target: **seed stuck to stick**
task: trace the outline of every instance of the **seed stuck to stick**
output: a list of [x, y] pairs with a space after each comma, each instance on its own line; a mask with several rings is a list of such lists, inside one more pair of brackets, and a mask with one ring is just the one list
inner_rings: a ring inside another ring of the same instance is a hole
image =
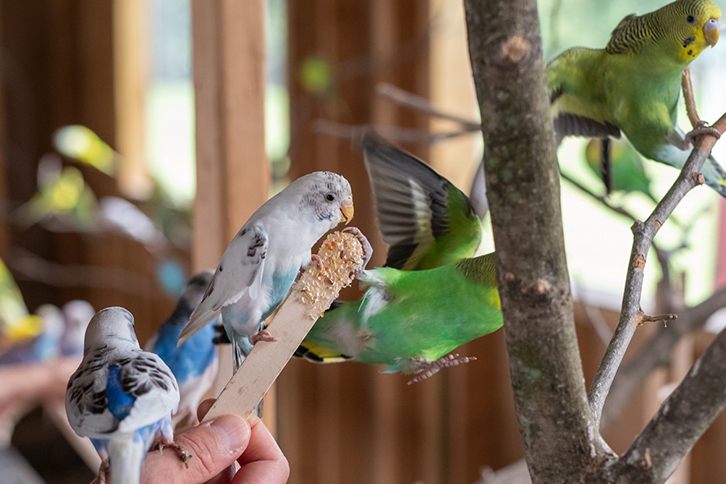
[[341, 289], [350, 285], [356, 272], [362, 269], [362, 263], [364, 255], [362, 246], [355, 236], [345, 232], [333, 232], [325, 240], [318, 254], [323, 262], [312, 264], [302, 275], [295, 288], [299, 288], [302, 302], [306, 304], [309, 310], [307, 316], [316, 320], [330, 305]]

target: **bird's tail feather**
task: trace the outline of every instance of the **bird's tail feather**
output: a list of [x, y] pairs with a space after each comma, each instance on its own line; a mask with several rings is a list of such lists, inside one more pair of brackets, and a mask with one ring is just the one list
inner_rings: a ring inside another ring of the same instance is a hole
[[198, 313], [199, 306], [192, 314], [189, 321], [180, 334], [177, 346], [181, 345], [197, 332], [203, 328], [207, 324], [217, 317], [217, 311], [211, 309]]
[[716, 160], [710, 155], [704, 164], [704, 165], [701, 171], [704, 176], [706, 184], [718, 192], [721, 196], [726, 197], [726, 172]]
[[336, 363], [346, 361], [352, 358], [314, 343], [307, 341], [303, 341], [293, 355], [296, 358], [302, 358], [315, 363]]
[[109, 443], [108, 450], [110, 470], [111, 484], [140, 484], [141, 471], [146, 452], [144, 443], [132, 440], [122, 440], [113, 440]]

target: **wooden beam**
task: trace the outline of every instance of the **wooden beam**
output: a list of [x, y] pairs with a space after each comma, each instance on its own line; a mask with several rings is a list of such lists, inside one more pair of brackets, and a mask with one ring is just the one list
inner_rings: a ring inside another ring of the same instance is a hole
[[[267, 200], [269, 194], [270, 172], [265, 153], [264, 133], [265, 56], [264, 0], [192, 0], [193, 50], [196, 120], [197, 193], [194, 205], [194, 224], [192, 262], [195, 271], [216, 266], [224, 250], [236, 232], [259, 206]], [[231, 355], [226, 350], [222, 356], [217, 387], [221, 388], [231, 376]], [[266, 399], [265, 424], [274, 430], [274, 406]]]
[[116, 149], [125, 157], [119, 168], [118, 179], [119, 187], [125, 195], [137, 198], [147, 196], [152, 188], [147, 171], [145, 143], [145, 99], [147, 76], [147, 59], [145, 54], [151, 47], [148, 40], [148, 6], [145, 0], [114, 0], [113, 15], [114, 70], [117, 142]]

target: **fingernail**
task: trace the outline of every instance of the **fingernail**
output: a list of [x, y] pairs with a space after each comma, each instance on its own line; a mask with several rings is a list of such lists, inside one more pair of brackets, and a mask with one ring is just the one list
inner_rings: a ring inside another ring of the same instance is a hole
[[216, 432], [224, 446], [231, 452], [236, 452], [246, 444], [248, 440], [250, 432], [249, 424], [243, 419], [237, 416], [231, 415], [224, 415], [211, 422], [210, 427]]

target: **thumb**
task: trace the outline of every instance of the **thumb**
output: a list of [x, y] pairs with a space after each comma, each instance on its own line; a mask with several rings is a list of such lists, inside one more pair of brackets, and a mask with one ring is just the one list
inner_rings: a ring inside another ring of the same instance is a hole
[[175, 452], [170, 449], [162, 453], [156, 451], [149, 454], [145, 466], [143, 474], [143, 482], [149, 483], [170, 482], [177, 484], [196, 484], [207, 481], [226, 469], [241, 455], [248, 445], [251, 433], [250, 427], [246, 420], [234, 415], [225, 415], [210, 422], [202, 424], [178, 435], [174, 441], [192, 454], [188, 470], [182, 463]]

